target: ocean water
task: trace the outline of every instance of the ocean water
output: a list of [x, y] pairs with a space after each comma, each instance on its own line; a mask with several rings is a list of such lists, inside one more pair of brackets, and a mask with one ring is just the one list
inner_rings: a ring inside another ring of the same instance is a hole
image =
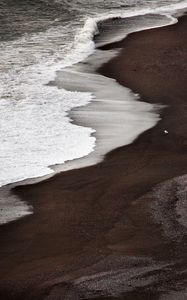
[[[107, 152], [114, 148], [131, 142], [143, 131], [155, 125], [160, 116], [146, 103], [144, 108], [138, 106], [139, 114], [135, 111], [136, 104], [131, 104], [131, 100], [138, 101], [137, 96], [127, 91], [126, 105], [123, 109], [123, 117], [127, 115], [125, 128], [131, 133], [126, 139], [112, 139], [117, 133], [119, 137], [123, 134], [117, 129], [106, 148], [106, 131], [99, 134], [103, 124], [98, 117], [97, 109], [88, 104], [99, 99], [106, 106], [104, 102], [108, 96], [99, 94], [98, 79], [105, 87], [108, 79], [104, 78], [93, 77], [95, 63], [99, 61], [102, 65], [104, 58], [101, 54], [98, 61], [98, 52], [95, 46], [104, 44], [121, 39], [131, 32], [147, 28], [167, 25], [176, 22], [176, 18], [172, 17], [175, 12], [187, 7], [187, 1], [163, 1], [159, 0], [145, 1], [141, 0], [107, 1], [94, 1], [82, 0], [78, 1], [52, 0], [1, 0], [0, 7], [0, 103], [0, 186], [4, 187], [0, 197], [1, 212], [0, 217], [2, 224], [18, 217], [21, 205], [18, 199], [14, 200], [11, 207], [11, 200], [6, 201], [7, 190], [6, 185], [30, 178], [36, 178], [53, 173], [56, 165], [66, 165], [67, 169], [77, 167], [71, 162], [84, 157], [91, 157], [92, 163], [99, 161], [95, 154], [102, 159]], [[121, 96], [121, 87], [117, 87], [117, 83], [112, 81], [112, 85], [118, 96], [119, 107], [116, 103], [107, 103], [107, 112], [115, 110], [115, 107], [121, 108], [123, 100]], [[71, 122], [69, 111], [80, 109], [85, 124], [77, 125]], [[146, 115], [146, 125], [137, 131], [136, 116]], [[85, 77], [77, 82], [77, 78], [85, 72], [89, 73], [89, 83], [87, 89], [83, 89]], [[81, 63], [91, 57], [92, 72], [83, 69]], [[30, 211], [24, 203], [25, 207], [21, 209], [23, 215]], [[115, 23], [116, 16], [128, 21]], [[89, 124], [84, 115], [89, 115], [93, 122]], [[76, 166], [83, 166], [91, 163], [84, 162]], [[92, 126], [96, 118], [96, 126]], [[58, 169], [63, 171], [63, 166]], [[116, 54], [111, 52], [111, 56]]]

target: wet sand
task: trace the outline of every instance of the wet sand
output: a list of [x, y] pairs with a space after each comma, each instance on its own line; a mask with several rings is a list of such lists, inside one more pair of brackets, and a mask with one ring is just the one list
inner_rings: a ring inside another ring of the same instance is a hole
[[14, 191], [18, 196], [32, 204], [34, 208], [34, 214], [17, 221], [0, 227], [0, 299], [48, 299], [128, 299], [132, 300], [155, 299], [186, 299], [187, 240], [186, 231], [187, 222], [186, 217], [187, 145], [187, 121], [186, 117], [187, 73], [186, 63], [187, 59], [187, 18], [183, 16], [178, 24], [158, 29], [154, 29], [132, 34], [121, 42], [106, 46], [105, 50], [118, 47], [123, 49], [120, 54], [102, 67], [99, 72], [114, 79], [140, 94], [143, 101], [166, 105], [161, 114], [162, 119], [157, 126], [143, 134], [132, 144], [109, 153], [103, 162], [95, 166], [65, 172], [38, 184], [16, 187]]

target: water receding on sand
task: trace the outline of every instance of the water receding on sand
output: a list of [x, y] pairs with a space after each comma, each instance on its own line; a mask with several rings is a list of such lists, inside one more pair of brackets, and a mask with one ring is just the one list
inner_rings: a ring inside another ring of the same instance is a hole
[[[107, 152], [115, 148], [132, 142], [139, 134], [155, 125], [159, 119], [157, 107], [144, 103], [138, 103], [138, 96], [132, 94], [129, 90], [119, 86], [115, 81], [96, 74], [96, 68], [104, 62], [106, 56], [112, 57], [115, 53], [103, 53], [95, 50], [93, 36], [100, 30], [101, 34], [96, 41], [97, 45], [120, 39], [130, 32], [156, 26], [161, 26], [173, 23], [177, 19], [167, 16], [170, 9], [166, 6], [161, 10], [163, 15], [150, 15], [155, 9], [149, 6], [143, 7], [127, 8], [111, 12], [103, 11], [92, 14], [85, 20], [82, 15], [74, 19], [71, 24], [66, 22], [62, 25], [58, 18], [51, 23], [51, 27], [44, 32], [26, 34], [20, 37], [15, 36], [11, 41], [6, 40], [2, 42], [0, 50], [2, 55], [1, 66], [4, 73], [1, 74], [1, 139], [1, 168], [0, 185], [18, 182], [28, 178], [37, 178], [58, 171], [93, 164], [101, 160]], [[101, 20], [107, 20], [113, 17], [130, 17], [134, 18], [122, 22], [112, 20], [112, 26], [108, 26], [110, 22], [105, 25]], [[59, 84], [47, 84], [55, 78], [55, 71], [62, 69], [58, 74], [55, 80]], [[72, 124], [68, 115], [70, 110], [74, 122]], [[89, 61], [84, 61], [87, 57], [94, 53]], [[61, 167], [50, 167], [68, 162]], [[83, 64], [71, 66], [83, 60]], [[143, 15], [135, 20], [134, 16]], [[87, 157], [82, 160], [76, 160], [81, 157]], [[174, 10], [178, 8], [175, 2]], [[85, 106], [93, 100], [91, 105]], [[0, 212], [4, 213], [4, 207]], [[150, 14], [145, 17], [146, 12]], [[87, 85], [85, 90], [85, 81]], [[110, 90], [106, 87], [110, 86]]]

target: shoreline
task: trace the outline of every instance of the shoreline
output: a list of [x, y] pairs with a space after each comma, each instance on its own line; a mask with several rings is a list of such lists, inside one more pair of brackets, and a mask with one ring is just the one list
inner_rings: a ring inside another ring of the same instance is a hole
[[[176, 265], [177, 257], [186, 260], [184, 248], [186, 237], [182, 237], [182, 242], [178, 243], [165, 237], [162, 232], [162, 226], [155, 223], [150, 216], [148, 200], [153, 199], [152, 188], [156, 185], [164, 181], [187, 173], [186, 147], [185, 140], [185, 79], [186, 73], [185, 64], [182, 77], [181, 67], [186, 60], [185, 47], [182, 42], [186, 33], [186, 17], [182, 17], [178, 24], [158, 29], [152, 29], [132, 34], [124, 40], [106, 47], [123, 47], [123, 51], [100, 69], [102, 74], [116, 78], [118, 82], [127, 86], [135, 92], [139, 92], [146, 102], [161, 103], [169, 105], [162, 113], [162, 119], [157, 126], [145, 132], [132, 144], [115, 150], [108, 154], [103, 162], [97, 165], [56, 175], [48, 180], [35, 185], [31, 185], [15, 188], [16, 194], [34, 204], [35, 214], [10, 224], [0, 227], [3, 242], [0, 248], [2, 258], [0, 264], [2, 271], [0, 289], [0, 295], [6, 299], [17, 299], [8, 297], [11, 281], [11, 294], [24, 300], [26, 293], [31, 291], [35, 276], [41, 277], [28, 299], [42, 299], [47, 290], [51, 296], [64, 293], [64, 300], [70, 292], [71, 299], [76, 296], [77, 290], [85, 296], [95, 289], [87, 285], [82, 276], [88, 276], [90, 286], [95, 279], [92, 275], [97, 273], [101, 283], [101, 272], [109, 272], [108, 267], [115, 272], [112, 276], [116, 277], [115, 269], [123, 266], [124, 272], [129, 272], [131, 263], [126, 263], [129, 257], [135, 257], [136, 265], [143, 267], [145, 272], [148, 264], [152, 272], [159, 276], [158, 280], [163, 287], [168, 268], [175, 268], [176, 273], [169, 281], [178, 284], [182, 266]], [[138, 296], [136, 289], [129, 291], [126, 287], [125, 299], [133, 299]], [[148, 291], [145, 283], [144, 288], [138, 288], [142, 299], [146, 299]], [[151, 296], [158, 296], [154, 281], [151, 286]], [[142, 275], [141, 280], [145, 280], [139, 269], [134, 273]], [[162, 276], [157, 274], [157, 269], [162, 270]], [[113, 282], [110, 273], [107, 280]], [[167, 82], [161, 83], [164, 78], [168, 78]], [[182, 106], [176, 105], [176, 98]], [[164, 130], [169, 131], [168, 135], [164, 135]], [[130, 279], [124, 278], [123, 283]], [[176, 53], [178, 60], [174, 60]], [[20, 287], [24, 284], [24, 290]]]
[[[94, 53], [85, 60], [73, 66], [57, 72], [56, 80], [49, 82], [49, 86], [56, 86], [59, 90], [63, 88], [68, 91], [73, 92], [89, 93], [89, 97], [94, 98], [87, 105], [72, 109], [66, 113], [71, 124], [83, 127], [87, 130], [94, 132], [90, 135], [90, 139], [96, 139], [94, 148], [85, 156], [66, 161], [62, 164], [51, 165], [47, 167], [49, 171], [46, 175], [27, 179], [9, 184], [0, 188], [0, 219], [2, 218], [1, 224], [5, 224], [26, 216], [33, 213], [32, 208], [22, 201], [15, 199], [15, 195], [11, 195], [11, 190], [17, 186], [28, 185], [38, 183], [54, 176], [59, 173], [73, 169], [78, 169], [99, 163], [104, 159], [106, 154], [118, 148], [132, 143], [140, 134], [156, 125], [160, 118], [159, 111], [162, 107], [150, 104], [139, 100], [139, 96], [134, 94], [131, 90], [121, 85], [113, 79], [103, 76], [96, 71], [99, 67], [116, 56], [119, 50], [103, 51], [99, 49], [101, 44], [110, 44], [109, 40], [119, 39], [119, 32], [125, 38], [131, 33], [137, 32], [154, 28], [159, 28], [177, 23], [179, 21], [173, 16], [154, 14], [156, 15], [149, 14], [145, 16], [129, 17], [124, 19], [120, 19], [120, 27], [116, 19], [107, 20], [102, 24], [107, 26], [107, 30], [102, 29], [100, 35], [95, 37], [94, 41], [96, 45]], [[7, 206], [3, 195], [7, 195], [9, 202]], [[15, 211], [14, 203], [19, 207], [20, 213]], [[145, 27], [145, 23], [149, 23], [149, 27]], [[111, 33], [115, 35], [112, 39]], [[12, 210], [11, 207], [11, 197], [12, 199]]]

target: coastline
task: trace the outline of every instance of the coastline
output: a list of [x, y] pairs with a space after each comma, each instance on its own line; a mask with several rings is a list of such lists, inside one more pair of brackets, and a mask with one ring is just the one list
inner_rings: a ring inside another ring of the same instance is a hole
[[[115, 57], [120, 50], [116, 49], [107, 52], [99, 49], [101, 45], [109, 44], [115, 40], [119, 41], [130, 33], [155, 28], [166, 26], [177, 23], [176, 16], [153, 14], [135, 16], [133, 17], [124, 18], [119, 20], [114, 18], [103, 21], [102, 25], [108, 29], [99, 28], [100, 34], [94, 38], [95, 48], [94, 53], [80, 63], [64, 68], [56, 73], [56, 78], [52, 81], [47, 82], [50, 90], [54, 86], [60, 96], [65, 87], [66, 93], [77, 94], [81, 93], [82, 99], [76, 107], [66, 111], [67, 103], [64, 106], [61, 101], [61, 110], [50, 96], [50, 102], [45, 107], [49, 106], [53, 111], [56, 107], [57, 114], [52, 116], [55, 124], [59, 124], [65, 110], [67, 114], [66, 118], [69, 123], [70, 136], [69, 147], [63, 140], [56, 138], [62, 136], [59, 131], [60, 126], [55, 127], [49, 124], [49, 119], [46, 125], [48, 128], [52, 127], [54, 133], [51, 138], [47, 137], [39, 143], [46, 152], [48, 148], [45, 141], [51, 141], [55, 136], [55, 141], [50, 144], [52, 145], [51, 152], [59, 152], [58, 159], [54, 159], [55, 155], [49, 155], [49, 161], [53, 160], [55, 164], [43, 166], [42, 172], [43, 176], [36, 177], [36, 174], [22, 181], [21, 179], [26, 170], [21, 171], [20, 180], [0, 187], [0, 224], [5, 224], [33, 213], [33, 207], [27, 204], [11, 193], [15, 186], [29, 185], [43, 181], [61, 172], [67, 171], [71, 169], [78, 169], [96, 164], [100, 162], [104, 159], [105, 155], [115, 149], [132, 143], [140, 134], [156, 125], [160, 118], [159, 111], [162, 106], [139, 101], [139, 95], [134, 94], [130, 89], [118, 83], [115, 79], [103, 76], [97, 72], [98, 68], [105, 63]], [[82, 136], [78, 135], [73, 140], [71, 134], [75, 130], [87, 132], [89, 141], [81, 140]], [[11, 167], [18, 164], [12, 162], [11, 166], [6, 168], [10, 174], [10, 178], [19, 175], [19, 169], [17, 173], [11, 172]], [[64, 162], [57, 160], [66, 153], [66, 160], [64, 156]], [[92, 142], [94, 147], [88, 151], [88, 150]], [[41, 156], [42, 155], [39, 145], [38, 150]], [[29, 170], [30, 161], [26, 166]], [[43, 161], [40, 156], [36, 159]], [[40, 118], [38, 115], [38, 119], [47, 119], [44, 117]], [[63, 122], [61, 127], [65, 130]], [[178, 12], [178, 16], [182, 14], [182, 12]], [[69, 137], [65, 135], [65, 141]], [[25, 163], [21, 160], [21, 165]], [[17, 118], [22, 120], [21, 116]], [[51, 115], [49, 110], [48, 115]], [[1, 173], [4, 173], [2, 168]], [[58, 144], [60, 140], [61, 145]]]
[[[178, 270], [175, 263], [179, 256], [185, 261], [184, 243], [186, 238], [180, 243], [166, 238], [162, 233], [162, 226], [155, 223], [150, 216], [148, 200], [153, 199], [152, 195], [146, 196], [154, 186], [164, 181], [187, 173], [185, 122], [185, 98], [186, 94], [185, 79], [186, 46], [183, 42], [186, 35], [186, 17], [182, 17], [178, 24], [158, 29], [153, 29], [132, 34], [123, 41], [106, 47], [123, 47], [123, 51], [99, 70], [102, 74], [113, 77], [120, 83], [139, 93], [145, 101], [168, 105], [162, 112], [162, 119], [156, 127], [144, 133], [131, 145], [117, 149], [108, 154], [103, 162], [95, 166], [59, 174], [48, 180], [32, 186], [16, 187], [14, 192], [23, 199], [27, 199], [34, 206], [35, 214], [11, 224], [0, 227], [2, 239], [1, 252], [1, 273], [0, 295], [5, 299], [25, 299], [25, 293], [30, 292], [37, 276], [41, 278], [32, 292], [29, 299], [42, 299], [44, 294], [63, 293], [66, 300], [67, 293], [72, 293], [72, 300], [77, 290], [81, 291], [80, 282], [76, 283], [79, 277], [108, 272], [108, 264], [113, 271], [117, 265], [124, 266], [124, 270], [129, 270], [125, 257], [137, 257], [136, 264], [142, 264], [140, 256], [146, 260], [145, 264], [153, 265], [150, 256], [158, 264], [151, 272], [164, 267], [163, 273], [168, 273], [164, 266], [173, 263], [176, 273], [170, 281], [177, 283]], [[147, 287], [141, 288], [142, 298], [136, 299], [146, 299]], [[154, 297], [158, 292], [153, 283], [150, 293]], [[134, 289], [127, 297], [127, 290], [125, 299], [133, 299]], [[82, 286], [81, 294], [86, 294], [88, 287]], [[164, 130], [168, 130], [168, 135], [164, 134]], [[110, 273], [108, 278], [110, 282]]]

